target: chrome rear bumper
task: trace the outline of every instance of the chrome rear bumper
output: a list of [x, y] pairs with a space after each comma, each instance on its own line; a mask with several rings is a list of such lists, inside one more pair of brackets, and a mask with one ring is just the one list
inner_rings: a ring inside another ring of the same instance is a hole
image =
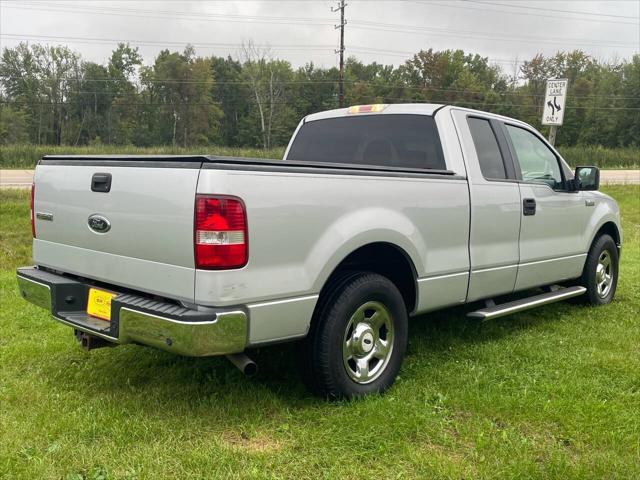
[[130, 293], [118, 293], [116, 288], [97, 286], [117, 293], [112, 301], [110, 322], [86, 315], [88, 289], [93, 285], [33, 267], [17, 269], [17, 282], [22, 297], [33, 304], [48, 310], [56, 320], [75, 329], [117, 344], [136, 343], [147, 345], [185, 356], [209, 356], [243, 352], [247, 343], [247, 314], [241, 309], [223, 309], [200, 307], [196, 310]]

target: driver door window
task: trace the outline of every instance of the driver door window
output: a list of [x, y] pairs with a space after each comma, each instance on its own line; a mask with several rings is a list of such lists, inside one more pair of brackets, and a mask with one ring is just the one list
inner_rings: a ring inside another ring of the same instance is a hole
[[564, 185], [559, 163], [554, 153], [536, 136], [527, 130], [511, 125], [506, 124], [505, 126], [512, 143], [520, 168], [523, 181], [528, 182], [543, 183], [549, 185], [553, 190], [562, 189]]
[[559, 159], [542, 139], [528, 130], [504, 123], [507, 134], [511, 141], [516, 167], [521, 172], [522, 180], [519, 184], [522, 209], [519, 240], [519, 262], [515, 287], [515, 291], [554, 283], [579, 276], [584, 263], [584, 256], [580, 246], [585, 224], [585, 204], [582, 195], [565, 190]]

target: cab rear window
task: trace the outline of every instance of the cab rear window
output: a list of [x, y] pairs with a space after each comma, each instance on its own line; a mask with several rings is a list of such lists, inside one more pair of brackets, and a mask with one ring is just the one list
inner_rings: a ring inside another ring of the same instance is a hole
[[387, 114], [340, 117], [307, 122], [299, 129], [287, 156], [288, 160], [315, 162], [425, 169], [446, 169], [442, 148], [435, 122], [431, 116], [421, 115], [401, 115]]

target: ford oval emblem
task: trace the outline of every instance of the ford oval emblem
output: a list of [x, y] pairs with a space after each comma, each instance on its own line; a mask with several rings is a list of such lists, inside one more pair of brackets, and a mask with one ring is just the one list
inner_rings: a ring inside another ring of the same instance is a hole
[[90, 229], [97, 233], [102, 233], [100, 234], [106, 233], [110, 230], [111, 224], [108, 219], [100, 215], [95, 214], [88, 217], [88, 225]]

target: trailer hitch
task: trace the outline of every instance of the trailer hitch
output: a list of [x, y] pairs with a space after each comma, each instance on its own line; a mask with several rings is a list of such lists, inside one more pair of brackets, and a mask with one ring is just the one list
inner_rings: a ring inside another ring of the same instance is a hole
[[115, 346], [115, 344], [99, 337], [83, 332], [79, 330], [75, 329], [74, 334], [77, 340], [82, 348], [87, 351], [93, 350], [98, 348], [109, 347]]

